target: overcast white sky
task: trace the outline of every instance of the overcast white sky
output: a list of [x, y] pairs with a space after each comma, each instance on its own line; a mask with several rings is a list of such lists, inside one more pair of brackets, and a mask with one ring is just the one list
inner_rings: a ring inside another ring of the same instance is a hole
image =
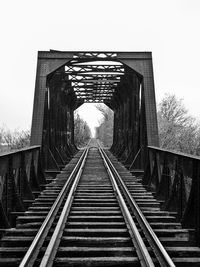
[[[122, 1], [114, 0], [78, 0], [74, 1], [62, 0], [53, 1], [49, 0], [26, 0], [11, 1], [7, 0], [1, 2], [0, 15], [0, 35], [1, 39], [0, 46], [0, 73], [1, 77], [0, 84], [0, 126], [4, 123], [9, 128], [27, 129], [31, 124], [36, 67], [37, 51], [53, 49], [60, 50], [85, 50], [134, 51], [153, 51], [154, 72], [157, 102], [168, 92], [176, 94], [178, 98], [183, 98], [186, 106], [192, 114], [200, 119], [200, 0], [126, 0]], [[90, 110], [87, 114], [96, 116], [95, 112]], [[91, 116], [90, 121], [95, 120]]]

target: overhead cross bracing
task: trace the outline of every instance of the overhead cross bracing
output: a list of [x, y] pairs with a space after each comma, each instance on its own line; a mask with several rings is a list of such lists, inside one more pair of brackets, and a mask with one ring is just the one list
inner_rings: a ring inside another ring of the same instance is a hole
[[48, 75], [47, 84], [50, 89], [53, 80], [58, 80], [60, 78], [63, 82], [62, 88], [64, 95], [68, 98], [73, 98], [74, 105], [76, 108], [85, 103], [106, 103], [110, 108], [114, 109], [122, 99], [124, 95], [128, 95], [127, 82], [131, 86], [135, 87], [133, 80], [138, 80], [141, 85], [142, 79], [142, 75], [135, 71], [127, 65], [120, 61], [117, 53], [105, 52], [76, 52], [71, 55], [71, 60], [53, 72]]
[[[84, 103], [89, 102], [89, 103], [94, 102], [105, 102], [111, 100], [116, 89], [121, 80], [121, 77], [125, 75], [125, 70], [123, 64], [119, 62], [107, 59], [107, 55], [102, 54], [101, 61], [97, 60], [93, 61], [87, 61], [80, 59], [84, 56], [81, 54], [79, 59], [75, 61], [72, 61], [70, 65], [65, 66], [65, 74], [68, 75], [68, 80], [71, 81], [71, 85], [76, 95], [77, 99], [81, 99]], [[112, 55], [108, 55], [109, 57]]]

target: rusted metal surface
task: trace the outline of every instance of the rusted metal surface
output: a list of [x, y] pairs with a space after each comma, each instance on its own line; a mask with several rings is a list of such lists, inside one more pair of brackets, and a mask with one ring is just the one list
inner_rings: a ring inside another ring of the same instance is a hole
[[181, 222], [184, 227], [190, 228], [194, 228], [196, 232], [195, 234], [197, 245], [200, 245], [200, 157], [194, 156], [188, 154], [180, 153], [155, 147], [148, 147], [148, 159], [143, 182], [150, 189], [156, 193], [157, 199], [162, 200], [163, 204], [162, 209], [177, 212], [177, 219]]
[[34, 196], [33, 191], [41, 191], [41, 185], [44, 185], [46, 183], [44, 175], [41, 167], [40, 146], [34, 146], [16, 151], [12, 152], [6, 153], [0, 155], [0, 219], [0, 228], [6, 228], [10, 227], [14, 223], [12, 219], [12, 213], [17, 212], [24, 211], [26, 208], [28, 200], [34, 200]]

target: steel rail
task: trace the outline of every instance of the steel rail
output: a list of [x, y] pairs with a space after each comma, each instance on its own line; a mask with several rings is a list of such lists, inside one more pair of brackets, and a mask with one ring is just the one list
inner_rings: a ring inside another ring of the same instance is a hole
[[116, 180], [110, 167], [104, 154], [103, 153], [101, 148], [99, 146], [99, 151], [101, 155], [107, 170], [117, 198], [123, 214], [129, 230], [129, 232], [131, 236], [132, 241], [136, 249], [136, 251], [142, 267], [153, 267], [155, 266], [146, 246], [145, 245], [143, 240], [134, 222], [130, 213], [123, 197], [117, 184]]
[[57, 252], [65, 226], [70, 210], [72, 202], [74, 197], [74, 193], [77, 187], [79, 181], [82, 174], [85, 163], [89, 149], [88, 147], [85, 154], [85, 155], [77, 174], [69, 193], [66, 201], [61, 214], [58, 222], [55, 229], [47, 248], [41, 262], [39, 266], [42, 267], [51, 267], [53, 264], [53, 262]]
[[161, 265], [163, 267], [175, 267], [175, 265], [165, 249], [156, 235], [148, 222], [134, 199], [131, 195], [127, 187], [121, 178], [119, 174], [106, 154], [104, 150], [100, 147], [100, 150], [105, 157], [107, 161], [107, 163], [111, 169], [114, 175], [117, 179], [124, 194], [131, 208], [131, 209], [135, 216], [149, 243], [155, 254], [158, 261]]
[[88, 148], [86, 148], [82, 154], [75, 167], [63, 187], [55, 201], [40, 228], [38, 232], [25, 255], [20, 264], [19, 267], [29, 267], [33, 266], [45, 239], [48, 233], [50, 228], [51, 228], [55, 218], [62, 203], [68, 191], [71, 184], [76, 177], [75, 176], [79, 170], [82, 163], [88, 150]]

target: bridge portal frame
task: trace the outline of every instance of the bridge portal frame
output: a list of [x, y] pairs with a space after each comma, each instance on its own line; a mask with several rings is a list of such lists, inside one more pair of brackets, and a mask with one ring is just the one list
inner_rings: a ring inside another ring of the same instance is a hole
[[[159, 146], [158, 129], [157, 123], [156, 104], [155, 97], [154, 80], [152, 58], [152, 52], [99, 52], [84, 52], [70, 51], [72, 52], [51, 50], [49, 51], [38, 51], [37, 70], [36, 75], [35, 90], [33, 112], [32, 120], [31, 137], [31, 145], [38, 145], [42, 146], [43, 134], [43, 130], [45, 111], [45, 94], [47, 90], [47, 79], [48, 75], [52, 73], [61, 67], [65, 65], [74, 59], [74, 55], [87, 53], [91, 54], [90, 61], [97, 60], [96, 54], [110, 54], [115, 53], [116, 57], [114, 59], [126, 65], [138, 73], [143, 77], [143, 94], [145, 106], [144, 108], [145, 110], [146, 138], [147, 140], [145, 141], [147, 146]], [[101, 60], [100, 58], [97, 59]]]

